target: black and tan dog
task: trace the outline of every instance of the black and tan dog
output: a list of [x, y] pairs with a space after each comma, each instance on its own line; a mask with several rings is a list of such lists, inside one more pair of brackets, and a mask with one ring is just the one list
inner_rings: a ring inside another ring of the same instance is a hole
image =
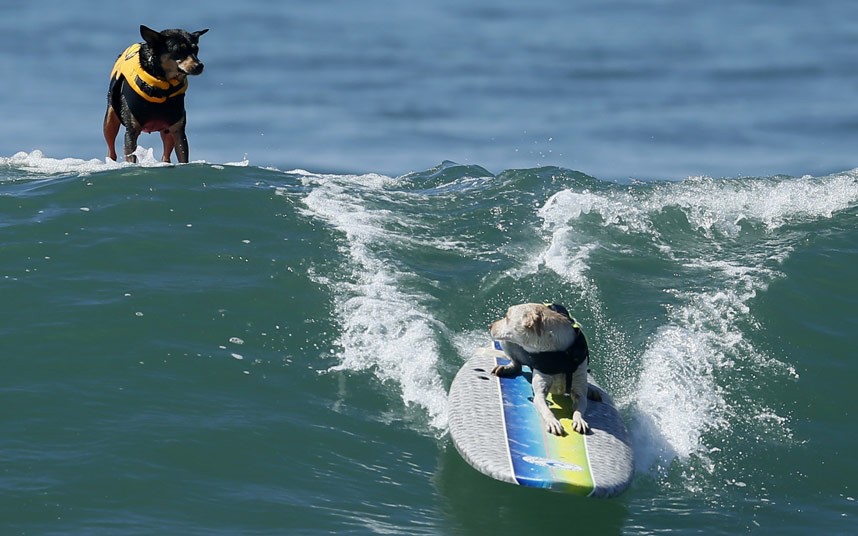
[[126, 161], [136, 162], [135, 152], [140, 132], [160, 132], [163, 144], [162, 161], [169, 162], [174, 148], [179, 163], [187, 163], [189, 154], [187, 137], [185, 132], [186, 118], [184, 98], [188, 85], [187, 76], [201, 74], [205, 65], [197, 57], [199, 39], [208, 29], [190, 33], [176, 28], [158, 32], [141, 24], [140, 33], [145, 42], [132, 44], [118, 58], [112, 70], [108, 94], [108, 102], [104, 122], [104, 136], [108, 146], [108, 157], [116, 161], [115, 141], [121, 125], [125, 127], [124, 154]]

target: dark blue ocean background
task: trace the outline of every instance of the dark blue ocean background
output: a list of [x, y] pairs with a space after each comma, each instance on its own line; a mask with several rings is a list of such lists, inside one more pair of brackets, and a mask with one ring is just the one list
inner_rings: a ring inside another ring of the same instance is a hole
[[[858, 331], [858, 162], [853, 151], [858, 133], [858, 4], [851, 2], [511, 1], [342, 2], [10, 2], [0, 5], [0, 119], [0, 530], [1, 535], [535, 534], [577, 531], [600, 534], [854, 534], [858, 512], [855, 420]], [[635, 482], [621, 498], [603, 501], [525, 489], [492, 481], [461, 460], [447, 435], [447, 387], [469, 354], [489, 341], [486, 326], [514, 302], [547, 300], [566, 303], [587, 330], [594, 356], [593, 374], [614, 396], [634, 438]], [[187, 99], [191, 165], [161, 166], [157, 135], [141, 137], [140, 165], [106, 162], [101, 129], [109, 72], [116, 55], [139, 38], [138, 25], [211, 30], [200, 40], [204, 74], [191, 80]]]

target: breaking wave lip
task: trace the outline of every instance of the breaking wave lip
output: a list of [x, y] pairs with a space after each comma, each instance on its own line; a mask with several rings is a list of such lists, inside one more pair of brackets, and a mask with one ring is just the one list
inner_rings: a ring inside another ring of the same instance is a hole
[[[763, 406], [735, 409], [730, 403], [730, 386], [719, 385], [719, 379], [733, 368], [735, 358], [747, 359], [757, 371], [774, 369], [797, 379], [794, 368], [758, 351], [735, 324], [755, 325], [750, 303], [757, 293], [766, 290], [772, 281], [782, 276], [777, 269], [791, 253], [791, 245], [779, 239], [776, 232], [782, 226], [827, 218], [858, 203], [858, 176], [855, 171], [824, 177], [713, 180], [700, 177], [677, 183], [646, 184], [603, 192], [561, 190], [548, 199], [539, 210], [547, 245], [536, 262], [580, 289], [591, 305], [599, 306], [598, 289], [589, 276], [589, 258], [600, 248], [614, 246], [600, 242], [602, 235], [591, 219], [583, 226], [580, 218], [596, 214], [602, 226], [646, 237], [678, 271], [699, 271], [718, 283], [707, 289], [662, 289], [673, 298], [664, 305], [668, 313], [665, 324], [658, 327], [639, 356], [639, 376], [626, 379], [637, 384], [628, 400], [623, 401], [631, 415], [637, 468], [641, 473], [666, 468], [675, 458], [683, 462], [694, 456], [709, 468], [708, 454], [714, 447], [706, 445], [706, 433], [745, 413], [749, 419], [778, 421], [780, 435], [790, 436], [789, 419]], [[668, 208], [679, 209], [690, 224], [683, 232], [696, 234], [696, 242], [711, 243], [711, 248], [686, 249], [667, 238], [673, 230], [660, 226], [655, 217]], [[760, 229], [751, 247], [724, 248], [716, 247], [743, 235], [745, 222]]]
[[[356, 371], [371, 370], [384, 383], [392, 382], [400, 386], [402, 399], [406, 406], [417, 405], [427, 410], [432, 428], [443, 432], [447, 425], [446, 392], [438, 371], [440, 352], [435, 336], [445, 328], [421, 304], [430, 298], [419, 293], [403, 290], [402, 273], [373, 252], [371, 245], [397, 240], [397, 235], [387, 232], [384, 224], [401, 217], [381, 209], [373, 210], [361, 203], [360, 190], [381, 190], [395, 179], [377, 175], [349, 176], [336, 175], [326, 176], [307, 174], [302, 178], [310, 190], [304, 198], [305, 215], [321, 219], [345, 235], [345, 241], [340, 248], [351, 264], [350, 281], [332, 281], [326, 278], [321, 281], [332, 289], [335, 295], [336, 318], [340, 319], [342, 331], [337, 340], [339, 364], [328, 369], [334, 371]], [[403, 220], [396, 223], [407, 226], [409, 222]]]
[[11, 167], [37, 175], [53, 175], [73, 173], [83, 175], [104, 171], [120, 169], [126, 164], [109, 160], [66, 158], [59, 159], [46, 157], [40, 150], [35, 150], [29, 153], [19, 152], [10, 157], [0, 157], [0, 165]]

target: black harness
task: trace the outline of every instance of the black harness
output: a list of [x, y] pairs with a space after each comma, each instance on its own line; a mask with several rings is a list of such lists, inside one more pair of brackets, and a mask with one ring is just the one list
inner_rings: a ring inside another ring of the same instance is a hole
[[566, 373], [566, 391], [570, 388], [572, 375], [585, 361], [589, 366], [589, 351], [586, 338], [579, 324], [568, 312], [564, 306], [557, 304], [545, 304], [548, 308], [568, 318], [575, 330], [575, 339], [569, 347], [561, 351], [534, 353], [528, 354], [532, 363], [525, 363], [530, 367], [543, 373], [552, 375], [562, 373]]

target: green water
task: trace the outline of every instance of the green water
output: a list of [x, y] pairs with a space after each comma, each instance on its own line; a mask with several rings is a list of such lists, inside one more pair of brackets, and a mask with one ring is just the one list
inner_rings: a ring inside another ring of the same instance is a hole
[[[0, 438], [0, 518], [4, 534], [512, 534], [547, 532], [566, 525], [597, 534], [851, 533], [856, 509], [853, 362], [858, 322], [854, 259], [857, 251], [858, 181], [853, 173], [814, 178], [760, 178], [619, 184], [556, 168], [507, 171], [496, 176], [479, 167], [448, 165], [402, 177], [327, 175], [236, 166], [127, 167], [74, 161], [61, 163], [37, 155], [28, 163], [0, 160], [0, 394], [4, 408]], [[547, 299], [567, 304], [589, 333], [597, 378], [615, 397], [633, 435], [638, 470], [632, 487], [619, 499], [599, 501], [518, 488], [483, 477], [458, 457], [446, 434], [446, 388], [471, 351], [488, 342], [487, 325], [511, 303]]]

